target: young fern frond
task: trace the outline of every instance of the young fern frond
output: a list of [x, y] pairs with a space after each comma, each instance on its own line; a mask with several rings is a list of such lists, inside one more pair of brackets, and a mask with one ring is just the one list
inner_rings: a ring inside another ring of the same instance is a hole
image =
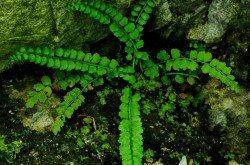
[[132, 95], [132, 93], [131, 89], [127, 87], [122, 90], [123, 95], [122, 95], [121, 99], [120, 99], [122, 103], [119, 108], [120, 108], [119, 116], [121, 117], [121, 121], [119, 126], [120, 134], [119, 140], [120, 146], [120, 153], [122, 160], [123, 164], [128, 165], [137, 165], [142, 164], [143, 148], [143, 139], [141, 134], [143, 132], [141, 119], [139, 109], [140, 111], [140, 105], [137, 103], [141, 100], [139, 94]]
[[28, 108], [33, 108], [35, 104], [37, 104], [39, 102], [44, 103], [47, 99], [52, 93], [51, 84], [51, 79], [47, 76], [43, 76], [41, 80], [42, 82], [43, 83], [38, 83], [33, 86], [34, 91], [29, 92], [28, 97], [28, 98], [25, 105], [27, 109]]
[[84, 72], [90, 72], [88, 73], [93, 74], [95, 73], [99, 75], [103, 75], [107, 73], [107, 72], [111, 70], [115, 70], [118, 65], [119, 65], [117, 61], [113, 59], [109, 60], [106, 56], [100, 57], [101, 56], [97, 53], [92, 54], [90, 53], [83, 53], [82, 51], [78, 51], [71, 49], [64, 49], [60, 48], [56, 50], [51, 49], [44, 47], [46, 48], [37, 48], [35, 49], [29, 48], [26, 50], [25, 48], [21, 48], [16, 54], [11, 57], [12, 62], [15, 63], [22, 62], [26, 61], [41, 65], [47, 65], [47, 67], [56, 69], [61, 70], [70, 71], [74, 70]]
[[83, 103], [85, 98], [81, 94], [81, 90], [78, 88], [74, 88], [64, 96], [64, 100], [56, 110], [58, 115], [52, 127], [52, 131], [55, 135], [60, 131], [63, 126], [65, 121], [66, 121], [66, 118], [71, 118], [72, 115], [74, 111], [78, 109], [79, 106]]

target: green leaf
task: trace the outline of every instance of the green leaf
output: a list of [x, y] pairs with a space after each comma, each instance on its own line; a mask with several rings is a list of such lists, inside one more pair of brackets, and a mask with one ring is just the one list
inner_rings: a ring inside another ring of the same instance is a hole
[[60, 68], [61, 64], [59, 59], [55, 59], [54, 62], [54, 67], [52, 67], [56, 69]]
[[151, 11], [153, 11], [151, 7], [147, 6], [145, 6], [144, 11], [149, 14], [153, 12]]
[[[140, 34], [138, 29], [135, 29], [133, 32], [129, 33], [129, 35], [132, 39], [138, 39], [140, 37]], [[132, 44], [132, 43], [131, 44]], [[132, 45], [131, 45], [132, 46]]]
[[190, 76], [187, 78], [187, 82], [191, 85], [194, 85], [195, 83], [195, 78]]
[[211, 68], [209, 64], [205, 63], [202, 67], [203, 68], [201, 68], [203, 73], [205, 74], [209, 73], [209, 72]]
[[61, 64], [59, 69], [62, 70], [66, 70], [68, 68], [68, 64], [67, 60], [61, 60]]
[[128, 23], [124, 28], [126, 32], [130, 33], [134, 31], [135, 29], [135, 24], [133, 23]]
[[91, 61], [91, 63], [97, 64], [101, 59], [100, 55], [97, 53], [95, 53], [94, 52], [93, 57]]
[[172, 58], [180, 58], [180, 50], [176, 49], [171, 49], [171, 52]]
[[63, 120], [60, 120], [62, 119], [58, 116], [55, 121], [52, 127], [52, 131], [54, 134], [55, 135], [59, 134], [57, 133], [60, 132], [61, 128], [64, 124]]
[[64, 117], [71, 118], [72, 115], [74, 111], [74, 108], [72, 107], [68, 107], [67, 110], [66, 110], [64, 115], [66, 116]]
[[40, 64], [41, 65], [45, 65], [47, 62], [47, 58], [45, 57], [40, 57], [42, 58]]
[[66, 81], [62, 80], [58, 81], [57, 83], [61, 88], [62, 90], [66, 90], [66, 89], [68, 85], [68, 83]]
[[146, 13], [142, 13], [141, 15], [142, 19], [146, 21], [147, 20], [150, 18], [148, 14]]
[[[131, 11], [131, 15], [135, 17], [139, 15], [139, 12], [135, 11]], [[130, 21], [132, 19], [132, 21], [136, 21], [133, 19], [135, 18], [130, 18]]]
[[51, 79], [47, 76], [43, 76], [41, 80], [43, 85], [47, 86], [51, 85]]
[[86, 53], [84, 59], [85, 62], [90, 62], [91, 61], [93, 57], [92, 57], [91, 53]]
[[85, 64], [83, 64], [81, 70], [83, 72], [90, 70], [89, 69], [89, 65]]
[[93, 86], [95, 87], [100, 86], [104, 84], [104, 79], [103, 78], [99, 78], [93, 82]]
[[144, 41], [142, 40], [138, 40], [136, 43], [136, 47], [139, 49], [143, 47], [144, 45]]
[[119, 27], [116, 23], [112, 23], [109, 27], [110, 27], [110, 31], [115, 32], [119, 31]]
[[96, 73], [97, 71], [97, 66], [89, 66], [89, 73]]
[[172, 84], [171, 83], [171, 81], [167, 76], [163, 76], [162, 75], [161, 80], [163, 83], [163, 84], [168, 85]]
[[181, 75], [177, 74], [174, 79], [177, 83], [182, 84], [185, 82], [185, 78]]
[[199, 66], [197, 62], [193, 61], [190, 61], [189, 66], [188, 64], [188, 68], [192, 71], [196, 70]]
[[76, 65], [74, 64], [76, 63], [70, 60], [68, 62], [68, 66], [67, 71], [70, 71], [76, 68], [75, 67]]
[[36, 95], [34, 96], [27, 99], [29, 100], [27, 100], [25, 105], [27, 109], [28, 108], [33, 108], [34, 106], [38, 101], [38, 95]]
[[199, 52], [197, 56], [197, 60], [202, 61], [204, 61], [206, 54], [204, 51], [200, 51], [202, 52]]
[[147, 52], [135, 52], [135, 56], [138, 58], [142, 59], [143, 60], [148, 60], [149, 58], [149, 56]]
[[167, 54], [165, 50], [161, 50], [158, 54], [157, 52], [157, 59], [162, 60], [160, 61], [165, 61], [169, 59], [170, 56]]
[[74, 59], [77, 57], [77, 51], [73, 49], [70, 49], [70, 54], [69, 58]]
[[135, 5], [133, 9], [134, 11], [138, 11], [138, 12], [143, 8], [139, 5]]
[[222, 71], [227, 75], [230, 75], [231, 71], [231, 68], [229, 67], [224, 67]]
[[42, 49], [39, 47], [38, 46], [35, 50], [35, 54], [41, 54], [42, 53]]
[[44, 47], [42, 51], [42, 54], [47, 55], [51, 54], [50, 53], [50, 49], [46, 47]]
[[47, 98], [45, 92], [44, 91], [40, 91], [38, 94], [38, 100], [43, 103], [45, 102]]
[[101, 60], [99, 64], [103, 66], [107, 66], [110, 62], [110, 60], [105, 56], [104, 55], [101, 59]]
[[46, 96], [49, 96], [47, 97], [51, 96], [52, 92], [52, 91], [51, 87], [47, 86], [46, 88], [45, 86], [45, 92]]
[[173, 65], [174, 61], [167, 61], [166, 64], [166, 69], [167, 71], [171, 71], [171, 69]]
[[64, 51], [62, 48], [58, 48], [60, 49], [57, 49], [55, 54], [60, 57], [63, 55]]
[[147, 2], [150, 7], [155, 7], [156, 5], [154, 1], [155, 0], [150, 0]]
[[120, 25], [123, 26], [127, 25], [128, 23], [128, 18], [127, 17], [123, 17], [119, 22]]
[[97, 70], [97, 74], [99, 75], [103, 75], [107, 73], [106, 68], [102, 67], [98, 67]]
[[[35, 59], [36, 57], [35, 64], [41, 64], [42, 60], [42, 57], [38, 55], [36, 55]], [[24, 59], [27, 60], [28, 58], [28, 54], [26, 58], [26, 54], [24, 54]]]
[[[132, 66], [129, 66], [125, 67], [123, 71], [126, 73], [134, 73], [135, 71], [135, 70]], [[123, 69], [123, 68], [122, 67], [122, 69]]]
[[35, 84], [33, 87], [33, 89], [37, 90], [35, 91], [40, 91], [44, 89], [45, 88], [43, 84], [37, 83], [39, 84]]
[[[34, 62], [36, 60], [36, 56], [34, 54], [30, 54], [29, 56], [29, 60], [30, 62]], [[21, 59], [20, 58], [20, 60], [21, 60]]]
[[190, 50], [189, 57], [189, 58], [194, 59], [198, 58], [197, 57], [197, 51], [196, 50], [192, 50], [191, 52]]
[[123, 16], [121, 13], [119, 13], [113, 18], [115, 22], [117, 22], [121, 20], [122, 20]]
[[54, 59], [52, 58], [48, 58], [47, 68], [48, 67], [53, 67], [54, 65]]
[[212, 60], [212, 54], [209, 52], [207, 52], [204, 57], [204, 62], [208, 62]]
[[219, 62], [217, 59], [213, 59], [210, 63], [211, 66], [217, 66]]
[[153, 79], [159, 76], [159, 73], [158, 66], [154, 64], [151, 60], [148, 60], [142, 63], [144, 68], [145, 68], [144, 70], [144, 74], [150, 78], [151, 79]]
[[85, 54], [81, 51], [78, 51], [77, 54], [77, 58], [76, 59], [80, 61], [84, 59]]
[[173, 69], [179, 71], [181, 69], [180, 66], [181, 60], [180, 59], [176, 59], [175, 61], [174, 59], [173, 65]]
[[144, 25], [148, 22], [147, 21], [141, 18], [138, 19], [138, 24], [143, 26]]
[[113, 59], [110, 61], [109, 67], [111, 68], [115, 68], [119, 65], [117, 61]]
[[81, 62], [77, 61], [75, 64], [75, 70], [81, 70], [83, 64]]

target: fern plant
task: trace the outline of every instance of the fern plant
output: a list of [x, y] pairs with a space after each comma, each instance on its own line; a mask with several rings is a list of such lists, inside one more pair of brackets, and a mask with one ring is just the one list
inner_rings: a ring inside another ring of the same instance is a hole
[[[54, 85], [61, 90], [73, 89], [66, 94], [64, 100], [56, 110], [58, 115], [52, 128], [53, 133], [56, 135], [62, 128], [66, 119], [71, 117], [73, 113], [84, 101], [83, 91], [93, 90], [95, 86], [103, 85], [105, 81], [113, 81], [117, 78], [121, 78], [127, 82], [127, 84], [122, 91], [120, 110], [119, 115], [121, 119], [119, 128], [120, 132], [120, 136], [119, 140], [120, 146], [120, 153], [123, 164], [128, 165], [137, 165], [142, 164], [143, 148], [143, 139], [142, 135], [143, 131], [142, 122], [140, 116], [140, 92], [139, 88], [156, 91], [158, 86], [170, 86], [174, 83], [182, 84], [187, 82], [191, 85], [195, 84], [201, 73], [206, 74], [219, 80], [237, 92], [239, 91], [239, 85], [234, 81], [234, 77], [231, 73], [231, 69], [225, 65], [225, 63], [212, 58], [212, 54], [204, 51], [193, 50], [184, 55], [177, 49], [172, 49], [170, 55], [163, 49], [156, 54], [157, 59], [153, 60], [147, 52], [138, 50], [144, 47], [144, 42], [141, 38], [144, 24], [146, 24], [153, 9], [158, 4], [153, 0], [141, 0], [138, 4], [133, 6], [130, 17], [126, 17], [120, 13], [110, 5], [100, 1], [84, 0], [83, 2], [77, 1], [68, 5], [67, 11], [79, 11], [91, 17], [108, 26], [110, 30], [119, 40], [125, 44], [124, 52], [124, 59], [121, 65], [114, 59], [110, 59], [97, 53], [91, 54], [76, 50], [59, 48], [55, 50], [48, 48], [21, 48], [15, 55], [11, 56], [11, 61], [15, 64], [17, 63], [30, 62], [40, 65], [45, 65], [56, 70]], [[163, 116], [166, 110], [175, 108], [173, 99], [172, 103], [165, 103], [161, 105]], [[79, 83], [78, 87], [74, 86]]]
[[28, 97], [26, 104], [26, 108], [30, 108], [35, 107], [33, 106], [39, 102], [44, 103], [48, 97], [52, 94], [51, 83], [51, 79], [47, 76], [43, 76], [41, 79], [42, 83], [38, 83], [33, 86], [34, 91], [29, 92]]

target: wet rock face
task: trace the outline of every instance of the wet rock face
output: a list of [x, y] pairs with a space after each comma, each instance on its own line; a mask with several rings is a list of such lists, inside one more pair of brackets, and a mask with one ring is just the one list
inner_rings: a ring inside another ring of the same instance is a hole
[[233, 92], [226, 88], [221, 88], [220, 84], [218, 80], [212, 80], [207, 84], [206, 89], [208, 96], [206, 102], [210, 107], [208, 111], [210, 128], [211, 131], [216, 131], [221, 133], [221, 139], [227, 141], [228, 141], [232, 151], [237, 154], [239, 154], [239, 156], [243, 161], [246, 157], [247, 153], [247, 149], [250, 145], [248, 138], [250, 135], [250, 103], [249, 105], [250, 99], [250, 92], [243, 89], [241, 93], [237, 94]]
[[[69, 1], [65, 0], [31, 0], [27, 1], [15, 0], [4, 0], [6, 1], [1, 1], [0, 8], [0, 72], [7, 68], [10, 64], [8, 58], [12, 54], [16, 52], [22, 46], [29, 47], [47, 46], [52, 48], [67, 47], [77, 49], [88, 49], [87, 43], [95, 42], [107, 36], [108, 32], [107, 27], [102, 25], [85, 15], [78, 12], [66, 12], [66, 7]], [[113, 3], [118, 7], [126, 9], [131, 1], [118, 0]]]
[[[220, 42], [223, 37], [228, 37], [224, 35], [229, 31], [231, 31], [229, 35], [235, 33], [243, 33], [244, 30], [250, 22], [247, 15], [247, 11], [246, 6], [250, 3], [246, 1], [228, 0], [194, 0], [190, 1], [182, 0], [184, 1], [176, 0], [162, 0], [157, 8], [155, 18], [156, 16], [154, 29], [161, 27], [161, 34], [163, 38], [167, 38], [171, 35], [177, 37], [181, 35], [186, 35], [187, 39], [204, 41], [206, 43], [215, 43]], [[237, 39], [232, 42], [237, 44]]]
[[188, 37], [188, 38], [192, 39], [205, 41], [207, 43], [212, 43], [220, 40], [220, 39], [225, 33], [228, 27], [230, 22], [238, 13], [240, 9], [240, 3], [238, 3], [233, 0], [215, 0], [209, 5], [208, 12], [208, 16], [207, 14], [208, 19], [206, 23], [202, 25], [199, 25], [189, 30]]

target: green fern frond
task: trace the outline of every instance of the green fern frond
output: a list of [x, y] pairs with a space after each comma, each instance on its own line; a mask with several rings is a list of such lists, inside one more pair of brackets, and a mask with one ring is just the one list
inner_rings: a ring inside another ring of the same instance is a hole
[[120, 134], [119, 140], [120, 146], [120, 152], [123, 164], [128, 165], [138, 165], [142, 164], [143, 148], [143, 139], [141, 134], [143, 132], [141, 119], [139, 109], [140, 111], [140, 107], [138, 103], [140, 101], [140, 97], [139, 94], [132, 95], [130, 88], [124, 88], [122, 92], [123, 94], [121, 98], [122, 103], [119, 108], [120, 108], [119, 116], [121, 117], [121, 121], [119, 126]]
[[66, 118], [71, 118], [72, 115], [74, 111], [78, 109], [79, 106], [83, 103], [85, 98], [81, 95], [81, 91], [79, 88], [75, 88], [69, 92], [64, 96], [64, 100], [56, 110], [58, 115], [52, 127], [52, 131], [55, 135], [60, 131], [63, 126], [65, 121], [66, 121]]
[[[201, 70], [202, 73], [207, 74], [211, 77], [219, 79], [222, 82], [228, 86], [233, 90], [237, 92], [239, 92], [240, 89], [237, 82], [233, 80], [235, 79], [233, 75], [231, 75], [231, 68], [226, 66], [226, 63], [212, 58], [212, 54], [208, 52], [203, 51], [199, 51], [199, 52], [195, 50], [190, 51], [187, 58], [185, 57], [181, 57], [181, 53], [180, 50], [176, 49], [172, 49], [171, 51], [171, 55], [167, 54], [165, 51], [161, 51], [157, 54], [157, 58], [161, 61], [162, 61], [166, 62], [165, 69], [166, 71], [170, 71], [171, 72], [165, 74], [168, 75], [172, 75], [176, 74], [174, 80], [180, 84], [186, 81], [185, 77], [189, 76], [188, 82], [190, 82], [190, 84], [194, 84], [194, 79], [192, 78], [197, 77], [191, 73], [195, 73], [198, 74], [197, 70]], [[182, 73], [182, 71], [187, 71], [185, 70], [189, 70], [189, 74]], [[179, 71], [175, 73], [171, 71]]]
[[100, 1], [94, 1], [96, 2], [90, 1], [86, 1], [82, 2], [78, 1], [79, 2], [74, 2], [67, 6], [69, 12], [70, 11], [80, 11], [85, 13], [91, 15], [89, 16], [95, 19], [104, 24], [109, 24], [111, 20], [110, 21], [110, 17], [106, 14], [109, 13], [111, 13], [113, 10], [112, 6], [104, 3]]
[[135, 23], [136, 26], [139, 31], [142, 32], [144, 28], [143, 27], [147, 22], [150, 17], [149, 15], [151, 14], [153, 10], [152, 8], [156, 6], [156, 4], [154, 0], [144, 0], [139, 2], [139, 4], [135, 5], [134, 6], [132, 11], [131, 12], [131, 17], [129, 17], [129, 20]]
[[130, 47], [134, 45], [135, 47], [136, 43], [135, 41], [139, 40], [140, 37], [138, 29], [135, 28], [135, 24], [129, 21], [127, 17], [124, 16], [118, 11], [109, 4], [107, 4], [99, 0], [98, 0], [93, 2], [94, 1], [75, 2], [69, 5], [68, 9], [72, 11], [73, 10], [80, 11], [99, 21], [99, 22], [104, 24], [108, 24], [110, 29], [119, 40], [126, 43], [126, 45]]
[[38, 48], [34, 49], [30, 48], [26, 50], [25, 48], [21, 48], [16, 54], [11, 57], [12, 62], [15, 63], [22, 62], [26, 61], [41, 65], [46, 65], [51, 68], [68, 71], [75, 70], [84, 72], [95, 73], [99, 75], [102, 75], [107, 73], [108, 71], [113, 70], [119, 65], [117, 61], [113, 59], [111, 60], [104, 56], [102, 57], [101, 58], [99, 54], [95, 53], [93, 55], [90, 53], [83, 53], [82, 51], [78, 51], [71, 49], [64, 49], [60, 48], [56, 50], [54, 50], [44, 47], [46, 48]]

